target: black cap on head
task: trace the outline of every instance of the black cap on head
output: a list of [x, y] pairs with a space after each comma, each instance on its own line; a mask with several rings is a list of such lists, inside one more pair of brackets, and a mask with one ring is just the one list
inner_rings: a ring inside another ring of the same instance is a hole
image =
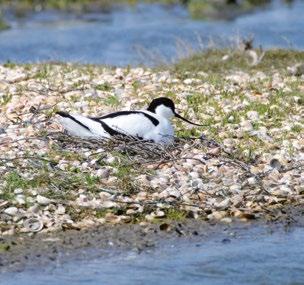
[[170, 99], [166, 97], [158, 97], [160, 98], [153, 99], [148, 108], [146, 109], [149, 111], [155, 113], [156, 108], [161, 105], [163, 105], [171, 109], [174, 114], [175, 112], [175, 107], [174, 102]]
[[185, 121], [193, 125], [199, 126], [203, 126], [204, 125], [197, 124], [190, 121], [182, 117], [182, 116], [175, 112], [175, 107], [174, 102], [170, 99], [166, 97], [158, 97], [160, 98], [153, 99], [148, 108], [146, 109], [149, 111], [155, 113], [157, 107], [161, 105], [163, 105], [171, 109], [175, 116], [176, 117]]

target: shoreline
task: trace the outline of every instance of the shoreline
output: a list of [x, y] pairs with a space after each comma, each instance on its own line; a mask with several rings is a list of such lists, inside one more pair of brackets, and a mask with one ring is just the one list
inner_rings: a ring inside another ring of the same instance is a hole
[[235, 221], [230, 224], [222, 223], [213, 223], [190, 219], [180, 222], [141, 225], [135, 224], [130, 225], [126, 224], [118, 225], [104, 225], [94, 228], [78, 230], [68, 230], [64, 232], [56, 232], [47, 234], [31, 235], [8, 236], [1, 238], [1, 242], [7, 245], [7, 250], [0, 250], [0, 273], [10, 273], [33, 269], [37, 267], [51, 267], [63, 263], [79, 259], [84, 260], [88, 259], [106, 257], [112, 254], [116, 255], [128, 251], [139, 253], [161, 248], [172, 243], [187, 242], [200, 243], [214, 239], [219, 239], [224, 242], [244, 234], [249, 230], [259, 228], [263, 231], [270, 233], [282, 230], [288, 231], [294, 228], [304, 226], [303, 212], [304, 206], [297, 209], [290, 209], [290, 213], [285, 218], [275, 222], [267, 222], [262, 220], [246, 222]]

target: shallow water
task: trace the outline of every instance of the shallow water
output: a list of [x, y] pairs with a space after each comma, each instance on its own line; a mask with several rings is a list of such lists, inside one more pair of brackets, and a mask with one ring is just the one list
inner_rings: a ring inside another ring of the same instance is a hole
[[304, 235], [304, 228], [293, 229], [287, 232], [282, 230], [275, 230], [272, 234], [268, 228], [256, 227], [255, 228], [227, 231], [207, 238], [188, 241], [172, 241], [147, 252], [139, 254], [134, 251], [108, 254], [106, 256], [83, 261], [72, 261], [43, 269], [29, 270], [18, 273], [1, 275], [0, 284], [12, 285], [23, 284], [29, 285], [48, 284], [66, 285], [71, 284], [84, 284], [88, 285], [113, 284], [117, 285], [128, 284], [141, 284], [175, 285], [184, 284], [304, 284], [304, 249], [303, 245]]
[[251, 34], [255, 36], [255, 43], [266, 48], [273, 47], [291, 47], [304, 50], [304, 22], [303, 18], [304, 6], [304, 1], [294, 1], [292, 5], [287, 5], [278, 0], [273, 3], [270, 9], [260, 10], [255, 13], [241, 16], [232, 21], [196, 21], [191, 19], [186, 9], [181, 6], [164, 6], [156, 4], [142, 4], [135, 7], [124, 7], [116, 9], [109, 13], [95, 13], [79, 15], [74, 15], [51, 11], [36, 13], [20, 20], [10, 17], [11, 29], [0, 32], [0, 63], [8, 60], [20, 62], [32, 62], [53, 60], [86, 63], [98, 63], [114, 65], [133, 65], [141, 63], [149, 65], [157, 63], [163, 59], [170, 62], [186, 54], [190, 46], [195, 49], [204, 48], [210, 44], [210, 38], [217, 42], [228, 44], [229, 40], [239, 35], [247, 36]]

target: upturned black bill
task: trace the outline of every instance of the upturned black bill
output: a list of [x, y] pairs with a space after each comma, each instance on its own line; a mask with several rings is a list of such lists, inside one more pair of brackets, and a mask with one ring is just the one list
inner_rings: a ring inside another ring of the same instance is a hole
[[180, 118], [178, 119], [184, 120], [184, 121], [189, 123], [193, 125], [200, 126], [205, 126], [203, 125], [199, 125], [201, 124], [194, 123], [184, 118], [180, 115], [178, 113], [174, 113], [175, 115], [175, 117]]

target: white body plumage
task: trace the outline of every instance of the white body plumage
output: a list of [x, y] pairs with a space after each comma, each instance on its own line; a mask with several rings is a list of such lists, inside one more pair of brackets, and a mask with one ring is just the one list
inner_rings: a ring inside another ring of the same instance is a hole
[[[85, 138], [95, 138], [99, 139], [112, 137], [112, 136], [121, 134], [139, 138], [145, 140], [150, 140], [159, 143], [168, 143], [173, 142], [174, 134], [174, 129], [170, 122], [167, 118], [159, 116], [148, 111], [136, 111], [136, 113], [131, 112], [127, 115], [121, 115], [114, 117], [94, 119], [75, 114], [70, 114], [71, 117], [60, 116], [59, 120], [68, 133], [74, 136]], [[156, 119], [159, 123], [155, 126], [150, 118], [145, 116], [144, 113]], [[112, 130], [108, 130], [101, 123], [102, 122], [107, 125]], [[117, 134], [113, 134], [113, 130], [117, 132]], [[72, 116], [76, 120], [71, 119]], [[79, 123], [83, 124], [84, 126], [80, 125]]]
[[57, 112], [60, 122], [67, 131], [71, 135], [83, 138], [96, 138], [98, 139], [109, 138], [113, 136], [129, 136], [136, 137], [143, 140], [152, 141], [156, 143], [167, 144], [172, 143], [174, 139], [174, 129], [171, 123], [170, 119], [175, 116], [193, 124], [176, 113], [174, 103], [170, 99], [163, 97], [152, 100], [147, 110], [127, 111], [115, 112], [104, 116], [93, 118], [75, 114], [70, 114], [63, 112]]

